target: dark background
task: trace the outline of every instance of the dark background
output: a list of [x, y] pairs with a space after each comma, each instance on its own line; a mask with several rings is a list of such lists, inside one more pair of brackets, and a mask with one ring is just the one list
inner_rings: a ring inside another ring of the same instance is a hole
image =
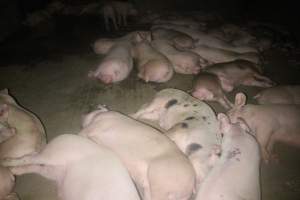
[[[245, 20], [254, 19], [258, 21], [270, 22], [286, 26], [288, 30], [294, 32], [298, 39], [300, 34], [298, 22], [300, 18], [300, 14], [299, 8], [297, 5], [297, 1], [288, 0], [284, 1], [254, 0], [129, 0], [138, 6], [141, 10], [146, 10], [148, 9], [162, 11], [167, 10], [190, 11], [196, 10], [213, 11], [222, 14], [224, 17]], [[0, 19], [1, 35], [9, 34], [11, 31], [17, 30], [26, 15], [34, 11], [42, 8], [52, 0], [0, 0]], [[95, 0], [65, 0], [62, 2], [69, 4], [85, 4], [91, 2], [95, 2]]]

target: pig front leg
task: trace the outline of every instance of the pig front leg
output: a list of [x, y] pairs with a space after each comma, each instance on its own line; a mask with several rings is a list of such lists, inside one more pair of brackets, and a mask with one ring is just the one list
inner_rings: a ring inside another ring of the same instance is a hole
[[274, 82], [268, 78], [264, 76], [258, 74], [254, 74], [254, 75], [244, 80], [243, 83], [245, 85], [252, 86], [265, 87], [263, 88], [271, 87], [276, 85], [275, 82]]
[[105, 26], [106, 31], [110, 31], [109, 20], [108, 16], [104, 16], [104, 20]]
[[3, 199], [1, 200], [19, 200], [19, 199], [16, 193], [12, 193], [8, 195]]
[[115, 17], [114, 15], [111, 19], [115, 29], [116, 30], [120, 29], [119, 28]]
[[123, 25], [126, 26], [127, 26], [127, 14], [123, 13], [125, 14], [122, 14]]
[[16, 135], [16, 129], [14, 128], [4, 127], [6, 128], [0, 128], [0, 144], [13, 136]]
[[219, 102], [224, 108], [229, 109], [233, 107], [233, 105], [228, 99], [225, 95], [219, 99]]

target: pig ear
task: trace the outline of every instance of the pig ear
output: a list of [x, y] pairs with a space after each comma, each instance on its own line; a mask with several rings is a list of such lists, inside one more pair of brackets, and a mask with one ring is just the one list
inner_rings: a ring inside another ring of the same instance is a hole
[[223, 113], [219, 113], [217, 116], [219, 123], [219, 129], [221, 133], [224, 133], [225, 129], [226, 131], [229, 126], [230, 122], [230, 121], [229, 117], [225, 114]]
[[240, 107], [246, 104], [246, 95], [243, 93], [238, 93], [238, 95], [237, 93], [235, 97], [235, 101], [234, 105], [238, 107]]
[[8, 120], [8, 116], [9, 108], [7, 104], [3, 104], [1, 105], [0, 106], [0, 118], [4, 119], [6, 122]]
[[6, 87], [4, 90], [3, 88], [0, 92], [2, 94], [8, 94], [8, 89]]

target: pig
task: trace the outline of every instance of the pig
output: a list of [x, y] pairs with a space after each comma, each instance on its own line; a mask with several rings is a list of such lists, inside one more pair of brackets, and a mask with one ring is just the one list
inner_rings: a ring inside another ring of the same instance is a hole
[[265, 89], [257, 94], [257, 95], [253, 98], [257, 100], [259, 104], [300, 104], [300, 85], [279, 85], [281, 86], [277, 86]]
[[161, 53], [165, 55], [171, 62], [173, 66], [176, 73], [187, 74], [198, 74], [200, 70], [200, 59], [198, 55], [192, 52], [188, 51], [181, 51], [172, 46], [170, 42], [166, 40], [153, 40], [151, 43], [152, 47], [153, 47]]
[[250, 62], [252, 62], [258, 65], [259, 63], [260, 65], [261, 60], [258, 54], [253, 52], [247, 53], [238, 53], [231, 51], [218, 48], [216, 48], [204, 45], [198, 45], [194, 48], [189, 50], [197, 54], [210, 63], [214, 64], [219, 63], [228, 62], [241, 59], [246, 60]]
[[220, 81], [217, 75], [209, 73], [203, 72], [198, 75], [193, 87], [192, 94], [192, 96], [196, 97], [198, 99], [205, 101], [216, 101], [220, 103], [224, 108], [228, 109], [232, 107], [232, 103], [227, 98], [223, 89]]
[[128, 16], [137, 16], [138, 12], [131, 3], [122, 1], [111, 1], [109, 4], [112, 6], [115, 12], [116, 18], [117, 18], [117, 22], [119, 26], [127, 26], [127, 20]]
[[32, 155], [28, 155], [21, 158], [3, 160], [2, 164], [10, 168], [13, 174], [20, 175], [30, 173], [36, 173], [46, 178], [56, 182], [59, 197], [63, 200], [96, 200], [100, 199], [117, 200], [139, 200], [140, 198], [136, 189], [127, 170], [115, 153], [114, 153], [103, 145], [95, 143], [84, 137], [72, 134], [62, 134], [50, 141], [40, 153]]
[[107, 54], [101, 61], [99, 65], [95, 71], [90, 71], [88, 75], [88, 77], [97, 79], [101, 81], [105, 84], [109, 84], [122, 81], [128, 77], [130, 73], [133, 68], [132, 47], [131, 42], [123, 41], [125, 42], [120, 42], [116, 44], [111, 48]]
[[0, 123], [9, 125], [12, 129], [14, 135], [0, 144], [0, 159], [9, 158], [16, 158], [24, 156], [29, 154], [33, 154], [38, 152], [45, 146], [46, 142], [46, 137], [44, 128], [41, 122], [34, 114], [17, 104], [17, 103], [12, 96], [10, 96], [7, 89], [0, 90]]
[[[10, 138], [16, 134], [16, 129], [12, 127], [8, 126], [10, 125], [6, 123], [8, 122], [0, 122], [0, 144]], [[2, 109], [0, 105], [0, 110], [2, 110], [5, 111], [5, 107], [4, 110], [3, 109], [3, 107]]]
[[224, 24], [221, 28], [224, 33], [229, 39], [230, 43], [234, 45], [235, 46], [239, 46], [248, 45], [253, 46], [253, 44], [257, 42], [256, 37], [255, 37], [248, 32], [244, 30], [240, 27], [233, 24]]
[[173, 66], [169, 59], [164, 55], [151, 46], [151, 45], [142, 35], [138, 34], [136, 40], [136, 44], [133, 51], [134, 52], [134, 56], [137, 62], [138, 73], [138, 77], [142, 79], [146, 82], [157, 82], [159, 83], [166, 82], [172, 78], [174, 72], [173, 70]]
[[189, 161], [184, 155], [176, 146], [176, 145], [159, 131], [149, 126], [118, 112], [109, 110], [100, 104], [97, 109], [89, 113], [83, 118], [82, 129], [79, 134], [90, 139], [98, 144], [102, 144], [113, 150], [121, 159], [127, 168], [141, 195], [143, 200], [188, 200], [191, 196], [193, 192], [195, 184], [195, 173]]
[[203, 182], [196, 196], [195, 200], [239, 200], [243, 199], [260, 200], [261, 198], [260, 183], [260, 157], [259, 146], [253, 134], [254, 134], [245, 122], [240, 118], [236, 123], [232, 123], [226, 115], [222, 113], [218, 113], [218, 118], [220, 125], [220, 131], [223, 135], [221, 150], [221, 156], [215, 155], [216, 159], [214, 166], [207, 177]]
[[102, 38], [98, 39], [93, 43], [92, 47], [95, 53], [98, 54], [105, 54], [116, 44], [120, 42], [126, 42], [124, 41], [130, 42], [134, 42], [137, 34], [142, 34], [144, 38], [150, 42], [152, 40], [150, 31], [133, 31], [119, 38]]
[[250, 52], [254, 53], [258, 53], [258, 49], [248, 46], [234, 46], [229, 43], [226, 42], [210, 35], [202, 31], [188, 28], [182, 26], [167, 24], [163, 24], [165, 25], [156, 25], [151, 28], [163, 28], [172, 29], [187, 34], [197, 41], [195, 46], [206, 46], [224, 50], [231, 51], [238, 53], [250, 53]]
[[[104, 5], [103, 5], [100, 11], [103, 16], [104, 20], [105, 26], [106, 31], [110, 31], [112, 30], [111, 26], [116, 30], [120, 29], [119, 28], [117, 21], [117, 19], [115, 11], [113, 7], [111, 6], [113, 5], [106, 4]], [[111, 20], [111, 24], [110, 22]]]
[[277, 142], [285, 143], [296, 147], [300, 147], [300, 137], [299, 133], [300, 127], [300, 105], [282, 105], [284, 104], [258, 105], [246, 104], [246, 96], [242, 93], [238, 93], [235, 97], [235, 101], [234, 105], [232, 109], [228, 111], [228, 115], [234, 123], [239, 117], [244, 119], [250, 127], [255, 133], [258, 142], [261, 148], [262, 157], [265, 163], [269, 163], [272, 158], [276, 158], [272, 155], [273, 145]]
[[193, 48], [194, 46], [195, 41], [193, 38], [186, 34], [175, 30], [163, 28], [158, 28], [154, 29], [151, 29], [153, 39], [155, 40], [160, 39], [164, 39], [172, 41], [173, 45], [177, 46], [175, 47], [186, 48]]
[[221, 137], [218, 133], [218, 125], [214, 111], [205, 103], [191, 96], [187, 93], [177, 89], [169, 88], [157, 93], [150, 103], [144, 105], [135, 113], [131, 115], [133, 118], [144, 121], [147, 120], [159, 124], [165, 135], [175, 142], [179, 148], [190, 160], [193, 165], [196, 172], [196, 180], [197, 188], [205, 178], [213, 166], [214, 160], [211, 156], [216, 146], [220, 145], [220, 139]]
[[0, 199], [3, 200], [18, 200], [18, 198], [16, 194], [11, 191], [13, 190], [15, 183], [15, 178], [8, 168], [4, 167], [0, 165]]
[[237, 60], [235, 61], [215, 64], [211, 66], [210, 66], [204, 71], [217, 75], [220, 81], [222, 87], [226, 92], [230, 92], [231, 91], [236, 87], [240, 85], [252, 86], [265, 87], [271, 87], [275, 85], [275, 82], [274, 82], [267, 77], [260, 74], [255, 64], [245, 60]]
[[184, 17], [180, 16], [182, 17], [175, 19], [163, 19], [159, 18], [153, 21], [153, 23], [154, 25], [167, 24], [182, 26], [193, 29], [197, 30], [203, 28], [200, 23], [193, 19], [193, 18]]
[[106, 54], [112, 47], [116, 42], [116, 39], [108, 38], [99, 38], [101, 39], [97, 39], [93, 44], [92, 47], [95, 53], [98, 54]]

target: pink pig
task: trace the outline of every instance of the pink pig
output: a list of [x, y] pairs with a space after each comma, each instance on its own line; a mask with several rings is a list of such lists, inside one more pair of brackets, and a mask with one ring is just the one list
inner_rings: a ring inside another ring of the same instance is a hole
[[102, 145], [98, 145], [86, 138], [77, 135], [69, 134], [64, 134], [53, 139], [40, 153], [26, 156], [16, 159], [7, 159], [1, 162], [3, 165], [8, 166], [15, 175], [20, 175], [30, 173], [37, 173], [44, 177], [56, 182], [59, 196], [61, 200], [97, 200], [101, 199], [112, 200], [138, 200], [140, 199], [136, 189], [126, 169], [118, 158], [113, 152]]
[[99, 144], [103, 144], [113, 150], [121, 159], [127, 168], [133, 180], [134, 180], [141, 195], [143, 200], [187, 200], [191, 197], [195, 184], [195, 172], [190, 162], [174, 143], [159, 131], [147, 125], [118, 112], [111, 111], [104, 107], [99, 105], [97, 109], [87, 114], [84, 118], [82, 125], [83, 128], [79, 134], [89, 138]]
[[220, 131], [223, 135], [221, 150], [221, 156], [215, 155], [216, 159], [214, 167], [203, 182], [196, 196], [195, 200], [239, 200], [243, 199], [260, 200], [261, 196], [260, 187], [260, 180], [259, 176], [260, 172], [260, 157], [259, 146], [253, 134], [254, 134], [248, 126], [241, 118], [236, 123], [232, 123], [226, 115], [221, 112], [218, 116]]
[[235, 122], [239, 117], [244, 118], [249, 125], [251, 129], [255, 132], [256, 137], [261, 147], [262, 155], [265, 162], [268, 162], [270, 159], [270, 154], [272, 153], [273, 147], [276, 142], [282, 142], [293, 146], [300, 147], [300, 136], [299, 132], [300, 128], [300, 106], [294, 105], [282, 105], [278, 104], [268, 105], [258, 105], [246, 104], [246, 96], [242, 93], [238, 93], [235, 98], [235, 103], [233, 108], [227, 112], [232, 121]]
[[235, 61], [229, 62], [216, 64], [211, 66], [206, 69], [207, 72], [217, 75], [220, 80], [223, 89], [228, 92], [232, 91], [234, 88], [240, 85], [252, 86], [265, 87], [270, 87], [274, 85], [275, 85], [275, 83], [267, 77], [260, 74], [255, 64], [245, 60], [237, 60]]
[[138, 73], [138, 77], [142, 79], [146, 82], [156, 82], [160, 83], [162, 82], [166, 82], [172, 78], [174, 72], [173, 70], [173, 66], [169, 59], [164, 55], [151, 46], [151, 45], [142, 35], [138, 34], [136, 40], [136, 44], [134, 48], [134, 57], [136, 58], [137, 62]]
[[165, 55], [171, 62], [173, 65], [175, 72], [183, 74], [195, 74], [199, 73], [200, 69], [200, 58], [197, 54], [190, 51], [177, 50], [168, 40], [159, 39], [161, 40], [153, 40], [151, 43], [152, 46], [161, 53]]
[[265, 89], [257, 94], [254, 98], [258, 101], [259, 104], [300, 104], [300, 85], [280, 85], [282, 86], [277, 86], [270, 88]]
[[219, 79], [218, 78], [215, 74], [212, 74], [203, 72], [198, 75], [193, 87], [192, 96], [193, 96], [201, 100], [208, 101], [216, 101], [220, 103], [224, 108], [228, 109], [232, 107], [232, 103], [230, 102], [226, 96]]
[[130, 42], [123, 41], [116, 44], [111, 48], [107, 54], [103, 59], [96, 70], [94, 71], [90, 71], [88, 75], [90, 77], [98, 79], [103, 82], [103, 83], [108, 84], [116, 82], [120, 82], [128, 77], [133, 67], [133, 60], [131, 52], [132, 47]]
[[17, 104], [17, 102], [9, 94], [7, 89], [5, 89], [0, 91], [0, 123], [11, 130], [5, 129], [10, 136], [10, 137], [4, 141], [0, 142], [0, 158], [14, 158], [21, 157], [25, 155], [39, 152], [44, 146], [46, 142], [45, 130], [41, 122], [34, 114]]

